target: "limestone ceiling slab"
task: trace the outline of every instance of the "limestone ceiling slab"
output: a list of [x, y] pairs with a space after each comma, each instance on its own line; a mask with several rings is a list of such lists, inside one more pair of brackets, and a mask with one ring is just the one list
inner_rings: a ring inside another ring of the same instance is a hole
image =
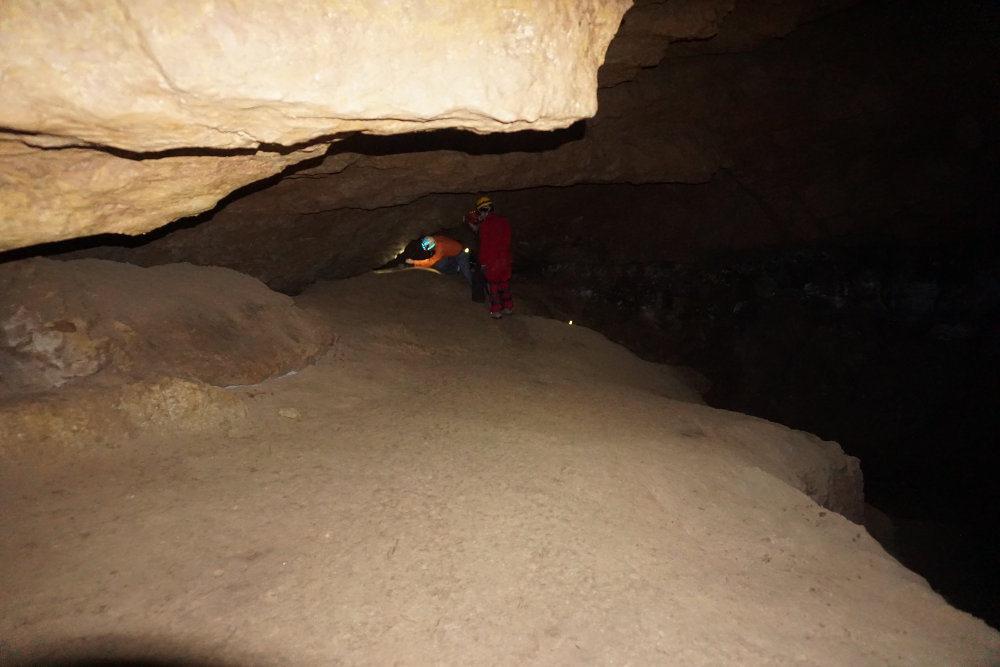
[[[366, 0], [302, 0], [293, 4], [258, 1], [190, 0], [113, 3], [102, 0], [51, 0], [0, 4], [0, 74], [5, 86], [1, 109], [0, 250], [105, 230], [136, 234], [208, 207], [237, 186], [267, 175], [307, 155], [278, 149], [332, 141], [336, 136], [358, 131], [386, 134], [451, 126], [481, 133], [560, 128], [596, 113], [597, 70], [631, 0], [507, 0], [490, 4], [453, 0], [393, 2]], [[135, 217], [133, 205], [114, 206], [118, 192], [136, 200], [148, 180], [172, 182], [171, 191], [196, 190], [186, 206], [162, 205], [159, 197], [149, 190], [146, 215]], [[80, 183], [89, 169], [108, 179], [90, 201]], [[220, 151], [239, 150], [243, 166], [234, 169]], [[21, 175], [15, 155], [31, 166]], [[98, 158], [80, 154], [87, 148], [103, 152]]]
[[392, 133], [433, 125], [492, 131], [559, 128], [596, 112], [596, 71], [630, 1], [626, 0], [566, 0], [481, 3], [464, 0], [391, 2], [364, 0], [304, 0], [292, 4], [261, 0], [191, 0], [114, 3], [103, 0], [48, 0], [44, 3], [6, 2], [0, 12], [3, 35], [2, 66], [5, 90], [2, 123], [6, 128], [144, 152], [183, 147], [247, 148], [267, 144], [294, 145], [323, 135], [358, 130]]
[[325, 146], [313, 146], [289, 153], [265, 152], [227, 156], [179, 155], [144, 160], [123, 158], [102, 151], [74, 148], [55, 150], [39, 150], [14, 141], [0, 141], [0, 251], [42, 243], [105, 233], [140, 234], [174, 220], [196, 214], [212, 208], [225, 195], [244, 184], [266, 178], [303, 159], [324, 154]]

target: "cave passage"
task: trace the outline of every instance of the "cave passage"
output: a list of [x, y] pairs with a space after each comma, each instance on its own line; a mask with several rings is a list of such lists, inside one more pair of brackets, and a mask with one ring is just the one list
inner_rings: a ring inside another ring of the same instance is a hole
[[[81, 158], [38, 180], [84, 212], [121, 224], [162, 207], [186, 215], [140, 236], [102, 233], [0, 253], [2, 271], [43, 258], [90, 262], [87, 282], [63, 274], [55, 287], [23, 287], [53, 311], [87, 302], [99, 318], [33, 317], [10, 304], [1, 334], [52, 343], [32, 360], [70, 396], [44, 394], [38, 425], [78, 393], [74, 380], [105, 370], [151, 374], [125, 389], [102, 385], [77, 416], [156, 440], [173, 396], [196, 406], [186, 418], [214, 428], [211, 445], [243, 467], [243, 444], [259, 459], [235, 472], [192, 444], [190, 459], [165, 447], [154, 475], [135, 484], [162, 494], [135, 502], [126, 475], [86, 491], [99, 526], [115, 526], [119, 506], [149, 545], [161, 521], [185, 536], [189, 521], [207, 544], [228, 512], [269, 512], [268, 536], [286, 552], [240, 533], [227, 539], [249, 543], [205, 569], [196, 558], [169, 574], [199, 582], [205, 600], [221, 589], [259, 611], [294, 589], [318, 609], [346, 589], [348, 626], [391, 642], [409, 622], [409, 602], [466, 613], [420, 628], [433, 644], [453, 642], [484, 597], [530, 583], [536, 618], [566, 620], [546, 594], [551, 579], [625, 593], [622, 613], [634, 613], [628, 595], [683, 609], [668, 583], [684, 580], [663, 557], [668, 542], [695, 562], [710, 557], [711, 599], [744, 594], [715, 573], [773, 575], [785, 553], [775, 535], [740, 532], [760, 524], [760, 508], [739, 498], [716, 516], [682, 459], [712, 432], [722, 442], [742, 427], [766, 432], [747, 447], [818, 446], [803, 433], [787, 436], [777, 423], [834, 441], [862, 462], [868, 532], [953, 605], [1000, 629], [1000, 486], [994, 478], [1000, 466], [1000, 136], [996, 3], [739, 1], [718, 12], [677, 9], [686, 3], [635, 3], [597, 76], [598, 113], [558, 131], [481, 134], [455, 129], [389, 134], [319, 129], [308, 142], [224, 150], [40, 150], [35, 165], [0, 182], [20, 183], [16, 201], [54, 202], [26, 187], [56, 154]], [[514, 316], [493, 325], [456, 277], [380, 272], [409, 241], [453, 227], [483, 193], [514, 226]], [[821, 555], [830, 516], [754, 468], [705, 463], [739, 488], [763, 488]], [[780, 628], [801, 604], [824, 612], [820, 594], [844, 604], [844, 589], [877, 598], [878, 591], [842, 577], [834, 594], [818, 583], [793, 599], [782, 588], [765, 592], [776, 616], [725, 620]], [[90, 532], [75, 532], [75, 499], [54, 485], [47, 520], [88, 558], [93, 582], [113, 583], [117, 572], [86, 551]], [[598, 636], [570, 637], [556, 621], [520, 630], [519, 658], [547, 645], [568, 664], [601, 659], [575, 650]], [[563, 567], [591, 538], [602, 544], [616, 579]], [[295, 551], [301, 544], [315, 573], [337, 564], [337, 588], [319, 576], [321, 597], [295, 578]], [[860, 528], [836, 523], [845, 562], [872, 561]], [[322, 523], [331, 515], [362, 536], [332, 553]], [[73, 559], [57, 538], [39, 541], [24, 531], [20, 556], [27, 567], [40, 543], [56, 558]], [[274, 445], [247, 431], [245, 403], [261, 407]], [[351, 578], [351, 567], [371, 568], [380, 600]], [[274, 117], [321, 126], [325, 119], [301, 108]], [[575, 523], [588, 513], [608, 518], [605, 537]], [[726, 523], [734, 560], [718, 550], [713, 522]], [[663, 589], [635, 584], [643, 568], [665, 575]], [[441, 353], [462, 358], [447, 377], [434, 376]], [[127, 285], [130, 311], [99, 300]], [[392, 577], [415, 577], [416, 596], [399, 596]], [[194, 601], [199, 624], [240, 609], [205, 609]], [[644, 552], [615, 530], [633, 526], [650, 548]], [[303, 644], [341, 639], [302, 626]], [[102, 616], [81, 594], [71, 613]], [[268, 340], [244, 355], [248, 329]], [[299, 533], [283, 532], [285, 511], [299, 517]], [[653, 371], [597, 334], [662, 367]], [[646, 465], [644, 445], [661, 442], [655, 465]], [[264, 625], [241, 626], [244, 639], [267, 635]], [[279, 160], [310, 146], [316, 151], [295, 164]], [[496, 465], [515, 471], [508, 482], [487, 474]], [[525, 542], [518, 521], [541, 517]], [[179, 369], [190, 362], [208, 368], [207, 379]], [[57, 205], [46, 222], [74, 222]], [[19, 627], [46, 622], [28, 608]], [[706, 583], [690, 580], [691, 599], [701, 599]], [[203, 462], [219, 475], [205, 480], [192, 461]], [[75, 430], [59, 428], [61, 445], [74, 444]], [[33, 496], [18, 497], [28, 526]], [[173, 593], [155, 601], [157, 610], [173, 609]], [[630, 631], [652, 631], [640, 612]], [[124, 538], [110, 529], [99, 537], [120, 546]], [[719, 616], [695, 623], [710, 634]], [[248, 576], [238, 584], [225, 579], [234, 569]], [[49, 363], [51, 350], [76, 356]], [[556, 504], [566, 520], [548, 521]], [[628, 548], [636, 567], [616, 556]], [[505, 394], [490, 394], [499, 377]]]

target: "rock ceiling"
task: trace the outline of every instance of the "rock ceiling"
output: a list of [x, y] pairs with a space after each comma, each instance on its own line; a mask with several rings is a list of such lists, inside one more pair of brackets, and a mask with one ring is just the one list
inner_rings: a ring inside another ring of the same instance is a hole
[[409, 237], [455, 223], [474, 192], [502, 193], [503, 209], [520, 223], [521, 256], [669, 260], [718, 250], [863, 234], [873, 229], [926, 228], [946, 212], [973, 225], [995, 213], [997, 201], [968, 196], [988, 187], [996, 109], [979, 87], [998, 57], [985, 49], [989, 12], [957, 18], [949, 35], [932, 16], [921, 23], [890, 2], [843, 0], [727, 0], [503, 2], [488, 10], [463, 2], [418, 2], [376, 12], [368, 2], [303, 1], [292, 15], [269, 2], [229, 3], [189, 0], [158, 8], [78, 1], [51, 2], [44, 13], [29, 13], [17, 2], [0, 7], [0, 68], [6, 93], [0, 119], [0, 247], [5, 250], [100, 234], [151, 234], [90, 253], [149, 264], [178, 260], [232, 266], [289, 291], [318, 276], [348, 276], [384, 262]]
[[629, 3], [625, 0], [570, 0], [558, 2], [504, 2], [493, 12], [467, 2], [411, 2], [385, 6], [362, 0], [314, 0], [296, 3], [294, 13], [281, 4], [259, 1], [238, 4], [193, 0], [164, 4], [121, 5], [100, 0], [48, 2], [43, 11], [30, 11], [23, 3], [7, 3], [0, 10], [3, 39], [0, 64], [5, 90], [0, 126], [6, 128], [0, 150], [3, 162], [3, 249], [106, 231], [135, 234], [210, 208], [229, 191], [323, 152], [332, 141], [355, 132], [387, 134], [447, 127], [483, 132], [560, 128], [596, 112], [595, 73]]

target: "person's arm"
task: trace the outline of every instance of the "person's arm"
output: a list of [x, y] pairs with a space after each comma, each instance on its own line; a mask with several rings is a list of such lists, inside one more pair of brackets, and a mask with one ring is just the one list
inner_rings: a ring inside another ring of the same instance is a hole
[[432, 267], [435, 264], [442, 258], [442, 251], [440, 245], [436, 245], [432, 256], [423, 260], [413, 260], [409, 259], [406, 261], [415, 267], [426, 268]]

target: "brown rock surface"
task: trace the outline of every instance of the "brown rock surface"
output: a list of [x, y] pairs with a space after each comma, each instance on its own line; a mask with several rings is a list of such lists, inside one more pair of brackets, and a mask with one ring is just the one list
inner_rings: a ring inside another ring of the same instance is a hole
[[252, 384], [301, 367], [325, 350], [331, 336], [327, 329], [297, 309], [288, 297], [271, 291], [259, 281], [228, 269], [178, 264], [148, 268], [94, 259], [70, 261], [34, 259], [0, 265], [0, 394], [53, 388], [102, 371], [135, 379], [163, 374], [217, 385]]
[[0, 451], [6, 456], [49, 459], [55, 450], [76, 452], [98, 445], [107, 446], [150, 429], [160, 432], [188, 432], [228, 428], [243, 419], [247, 408], [220, 387], [255, 383], [302, 368], [326, 350], [332, 337], [327, 326], [297, 308], [289, 297], [272, 292], [257, 280], [227, 269], [178, 264], [147, 269], [101, 260], [61, 261], [34, 259], [0, 265]]
[[632, 79], [641, 69], [658, 65], [672, 42], [684, 42], [692, 40], [706, 40], [717, 35], [723, 22], [737, 4], [737, 0], [684, 0], [666, 3], [655, 0], [639, 0], [626, 15], [615, 39], [609, 48], [605, 63], [600, 72], [599, 81], [602, 86], [616, 85]]
[[225, 390], [199, 381], [163, 376], [142, 380], [103, 377], [99, 380], [50, 391], [35, 392], [27, 395], [0, 395], [0, 456], [8, 461], [21, 461], [44, 467], [56, 465], [61, 458], [85, 456], [97, 449], [116, 449], [142, 433], [155, 432], [167, 437], [209, 432], [228, 433], [247, 417], [246, 406]]
[[992, 664], [1000, 655], [1000, 635], [975, 618], [955, 609], [887, 554], [861, 527], [822, 506], [851, 467], [839, 447], [769, 422], [706, 407], [674, 369], [641, 361], [588, 329], [520, 314], [495, 322], [468, 299], [459, 280], [416, 270], [318, 285], [296, 300], [341, 334], [330, 352], [296, 375], [227, 392], [248, 411], [245, 422], [184, 433], [152, 425], [129, 443], [120, 439], [70, 457], [61, 447], [42, 462], [16, 457], [0, 470], [4, 539], [0, 544], [0, 632], [6, 662], [16, 665], [74, 659], [269, 665], [391, 664], [414, 665], [522, 664], [957, 665]]

